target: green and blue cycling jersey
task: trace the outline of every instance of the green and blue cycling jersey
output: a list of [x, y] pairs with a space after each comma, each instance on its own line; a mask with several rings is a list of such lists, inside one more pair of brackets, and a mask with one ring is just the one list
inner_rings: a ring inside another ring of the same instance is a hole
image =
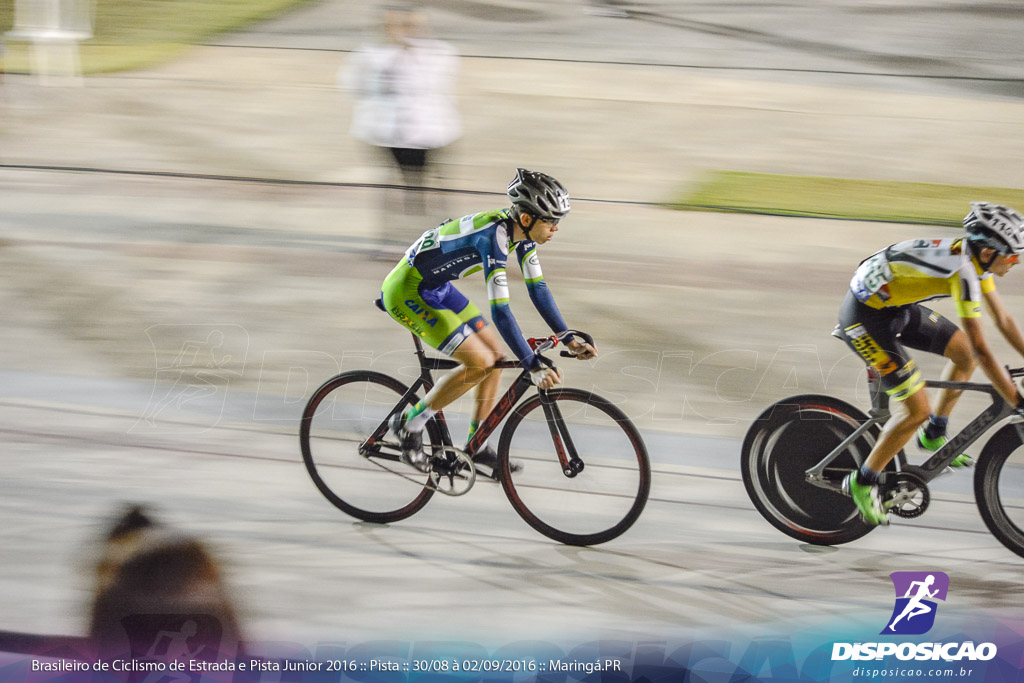
[[512, 240], [514, 224], [510, 208], [477, 213], [444, 223], [423, 233], [386, 278], [382, 287], [382, 299], [386, 309], [392, 317], [431, 346], [449, 355], [470, 335], [487, 325], [478, 309], [450, 283], [482, 270], [486, 281], [492, 318], [502, 337], [524, 366], [533, 370], [539, 363], [526, 342], [510, 309], [506, 268], [509, 257], [513, 251], [523, 273], [532, 302], [552, 331], [557, 333], [567, 329], [552, 295], [543, 278], [535, 242], [526, 239], [515, 244]]

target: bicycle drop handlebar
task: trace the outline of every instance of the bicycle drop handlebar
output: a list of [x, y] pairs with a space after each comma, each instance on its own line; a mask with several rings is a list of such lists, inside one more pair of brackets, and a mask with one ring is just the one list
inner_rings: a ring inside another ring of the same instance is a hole
[[[546, 351], [552, 349], [568, 335], [579, 337], [589, 344], [593, 345], [593, 337], [587, 333], [576, 330], [567, 330], [560, 334], [542, 338], [527, 338], [528, 343], [544, 364], [552, 366], [554, 362], [540, 354]], [[458, 362], [453, 359], [429, 356], [424, 355], [421, 360], [425, 367], [431, 370], [449, 370], [458, 366]], [[495, 367], [502, 370], [513, 369], [521, 369], [520, 361], [512, 359], [507, 359], [495, 362]], [[572, 358], [576, 356], [570, 352], [564, 350], [561, 355]]]
[[[543, 338], [529, 338], [527, 341], [533, 351], [538, 355], [555, 347], [560, 342], [565, 343], [566, 338], [573, 337], [579, 337], [586, 343], [593, 346], [594, 340], [592, 336], [582, 331], [569, 329], [558, 334]], [[566, 350], [560, 352], [561, 357], [573, 358], [577, 357], [576, 354]]]

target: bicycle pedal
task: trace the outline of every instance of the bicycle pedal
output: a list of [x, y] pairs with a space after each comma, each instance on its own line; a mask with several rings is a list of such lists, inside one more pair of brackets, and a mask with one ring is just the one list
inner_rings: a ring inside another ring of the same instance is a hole
[[850, 491], [849, 483], [852, 473], [843, 477], [840, 484], [840, 490], [842, 494], [848, 497], [852, 497]]

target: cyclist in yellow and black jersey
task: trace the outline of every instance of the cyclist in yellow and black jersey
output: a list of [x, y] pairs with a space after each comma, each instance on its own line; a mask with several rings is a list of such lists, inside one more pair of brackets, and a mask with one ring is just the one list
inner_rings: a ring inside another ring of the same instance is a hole
[[[1024, 336], [996, 293], [993, 275], [1004, 276], [1024, 252], [1024, 216], [1010, 208], [976, 201], [964, 221], [964, 238], [910, 240], [889, 246], [860, 263], [839, 312], [839, 329], [845, 342], [879, 375], [882, 386], [892, 398], [903, 403], [906, 412], [889, 420], [861, 469], [850, 474], [844, 483], [867, 523], [887, 524], [887, 518], [877, 489], [880, 472], [917, 431], [919, 445], [933, 451], [945, 444], [948, 419], [961, 391], [940, 390], [933, 413], [925, 392], [920, 391], [925, 382], [905, 347], [942, 355], [950, 360], [942, 378], [946, 380], [967, 381], [979, 363], [1003, 399], [1020, 409], [1021, 397], [1004, 367], [996, 360], [983, 335], [980, 321], [982, 300], [986, 303], [1000, 332], [1017, 351], [1024, 355]], [[953, 297], [963, 329], [920, 303], [942, 297]], [[965, 453], [952, 462], [955, 467], [971, 466], [974, 462]]]
[[854, 297], [872, 309], [897, 307], [943, 297], [952, 297], [956, 303], [958, 315], [962, 317], [980, 317], [981, 296], [995, 289], [993, 273], [987, 272], [971, 257], [969, 249], [965, 249], [963, 238], [909, 240], [888, 247], [862, 262], [851, 281], [851, 292]]

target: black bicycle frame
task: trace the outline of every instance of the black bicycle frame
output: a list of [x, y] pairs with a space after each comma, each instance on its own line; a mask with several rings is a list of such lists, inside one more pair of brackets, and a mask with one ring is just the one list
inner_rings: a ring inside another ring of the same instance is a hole
[[992, 385], [966, 382], [930, 381], [925, 386], [943, 389], [978, 391], [990, 394], [993, 403], [973, 420], [922, 464], [917, 467], [919, 473], [923, 472], [925, 481], [929, 481], [940, 473], [961, 453], [980, 438], [994, 424], [1000, 420], [1013, 414], [1015, 409], [1005, 402]]
[[[480, 425], [466, 446], [469, 453], [476, 453], [496, 430], [501, 421], [508, 415], [533, 384], [527, 369], [521, 367], [517, 361], [504, 360], [496, 362], [494, 367], [501, 370], [522, 368], [520, 374]], [[543, 409], [563, 471], [568, 476], [574, 476], [583, 470], [584, 465], [577, 452], [562, 418], [547, 391], [539, 389]], [[415, 352], [420, 368], [420, 375], [404, 395], [396, 408], [411, 402], [422, 387], [429, 391], [434, 385], [431, 370], [450, 370], [459, 366], [458, 362], [451, 359], [427, 356], [419, 338], [414, 335]], [[442, 428], [442, 439], [445, 446], [454, 446], [442, 410], [434, 416]], [[385, 434], [392, 411], [367, 443], [372, 443]]]
[[[982, 392], [990, 395], [993, 403], [922, 464], [913, 468], [926, 482], [941, 474], [958, 455], [975, 442], [995, 423], [1013, 414], [1015, 409], [1007, 404], [991, 384], [967, 382], [941, 381], [926, 381], [926, 387], [932, 388]], [[874, 425], [883, 424], [889, 417], [889, 397], [882, 389], [876, 378], [869, 376], [869, 386], [872, 402], [870, 417], [817, 464], [805, 472], [810, 483], [828, 488], [835, 488], [834, 484], [825, 479], [823, 471], [841, 452]], [[1010, 376], [1014, 378], [1024, 375], [1024, 368], [1009, 369]], [[1024, 429], [1018, 425], [1018, 430], [1024, 435]]]

